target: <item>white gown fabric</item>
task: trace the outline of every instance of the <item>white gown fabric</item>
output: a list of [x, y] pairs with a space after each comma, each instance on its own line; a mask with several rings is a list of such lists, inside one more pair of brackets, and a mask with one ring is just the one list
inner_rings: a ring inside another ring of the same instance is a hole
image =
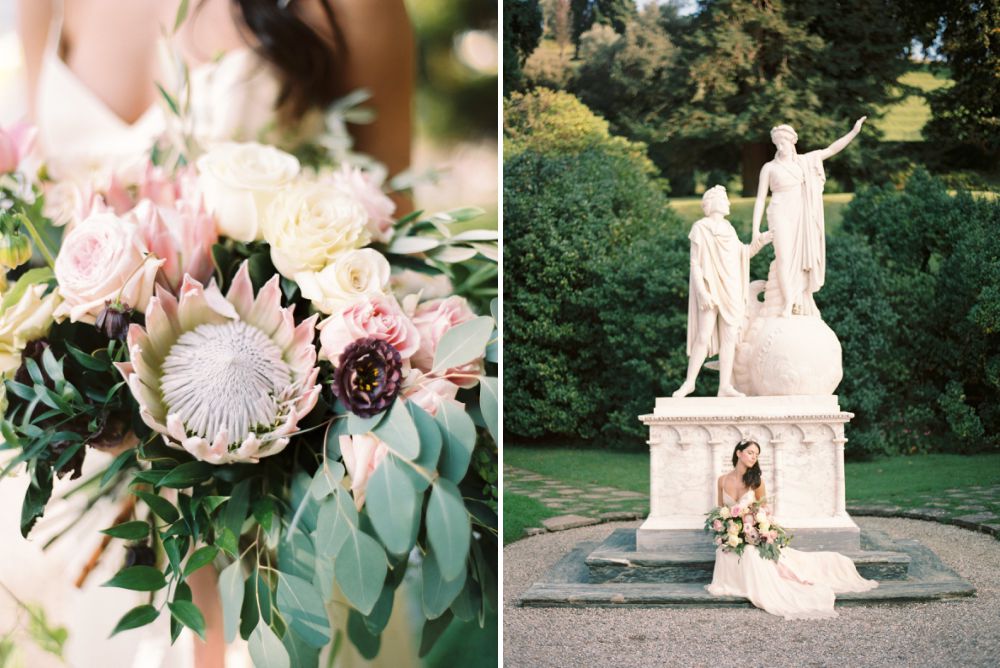
[[[748, 546], [740, 557], [733, 553], [717, 549], [712, 583], [705, 588], [713, 595], [746, 597], [757, 607], [788, 620], [832, 618], [838, 616], [834, 609], [835, 595], [839, 593], [868, 591], [878, 586], [877, 581], [861, 578], [850, 558], [835, 552], [806, 552], [787, 547], [783, 548], [778, 562], [762, 558], [754, 547]], [[753, 501], [753, 491], [751, 490], [738, 500], [733, 500], [723, 491], [723, 500], [730, 505], [745, 505]]]

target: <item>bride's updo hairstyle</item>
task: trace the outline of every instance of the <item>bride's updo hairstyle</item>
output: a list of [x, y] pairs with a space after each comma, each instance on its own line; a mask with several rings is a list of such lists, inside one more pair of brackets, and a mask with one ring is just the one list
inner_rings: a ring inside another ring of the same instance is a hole
[[[744, 474], [742, 479], [744, 484], [751, 489], [756, 489], [761, 486], [762, 478], [762, 473], [760, 468], [758, 459], [754, 466], [748, 469]], [[742, 451], [751, 446], [756, 446], [759, 454], [761, 449], [759, 444], [755, 440], [746, 439], [739, 442], [735, 448], [732, 457], [732, 464], [735, 468], [738, 460], [737, 453]]]
[[255, 50], [278, 70], [281, 81], [281, 90], [276, 104], [282, 118], [287, 121], [297, 121], [312, 108], [324, 109], [332, 103], [337, 95], [336, 85], [338, 72], [347, 56], [343, 51], [343, 38], [328, 0], [319, 0], [329, 28], [329, 36], [324, 36], [303, 19], [295, 0], [233, 0], [242, 20], [259, 42]]

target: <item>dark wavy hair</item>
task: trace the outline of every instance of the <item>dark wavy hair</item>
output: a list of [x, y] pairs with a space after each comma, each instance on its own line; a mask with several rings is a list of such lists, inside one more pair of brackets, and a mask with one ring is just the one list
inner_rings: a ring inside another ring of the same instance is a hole
[[[347, 56], [343, 36], [328, 0], [320, 0], [321, 7], [329, 26], [332, 39], [325, 37], [302, 18], [294, 0], [284, 3], [274, 0], [231, 0], [231, 9], [235, 21], [247, 27], [256, 39], [255, 52], [276, 69], [280, 80], [280, 86], [276, 109], [283, 123], [293, 123], [313, 108], [326, 109], [338, 95], [337, 82]], [[198, 11], [205, 5], [201, 0], [194, 11]]]
[[[762, 473], [758, 461], [754, 465], [745, 472], [742, 479], [744, 484], [749, 488], [756, 489], [761, 486], [762, 478]], [[756, 441], [750, 439], [746, 439], [739, 442], [735, 448], [732, 457], [732, 464], [735, 468], [738, 460], [737, 453], [744, 450], [752, 445], [757, 447], [759, 453], [761, 449], [760, 446]]]

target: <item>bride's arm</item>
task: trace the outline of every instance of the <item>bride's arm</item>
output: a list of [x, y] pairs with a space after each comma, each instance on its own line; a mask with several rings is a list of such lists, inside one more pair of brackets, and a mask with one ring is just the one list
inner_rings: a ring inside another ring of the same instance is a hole
[[17, 29], [24, 55], [24, 60], [27, 88], [27, 112], [33, 120], [35, 116], [35, 102], [37, 94], [37, 85], [49, 29], [53, 14], [52, 5], [49, 0], [19, 0], [17, 11]]
[[766, 486], [762, 479], [760, 486], [755, 490], [755, 498], [758, 502], [764, 500], [763, 506], [767, 507], [768, 503], [766, 497]]
[[721, 507], [721, 506], [725, 505], [723, 499], [723, 477], [720, 476], [717, 480], [717, 506]]

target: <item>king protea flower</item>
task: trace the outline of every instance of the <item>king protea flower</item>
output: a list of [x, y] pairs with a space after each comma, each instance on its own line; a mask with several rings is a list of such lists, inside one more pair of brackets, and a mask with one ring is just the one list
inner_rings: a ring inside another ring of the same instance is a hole
[[188, 276], [181, 284], [179, 300], [158, 285], [146, 313], [146, 329], [132, 323], [127, 337], [131, 361], [117, 364], [139, 405], [141, 418], [169, 444], [209, 463], [254, 462], [284, 450], [299, 421], [314, 408], [320, 392], [314, 345], [316, 315], [295, 326], [292, 308], [281, 308], [279, 278], [276, 274], [254, 298], [247, 262], [243, 263], [225, 297], [212, 279], [207, 287]]

